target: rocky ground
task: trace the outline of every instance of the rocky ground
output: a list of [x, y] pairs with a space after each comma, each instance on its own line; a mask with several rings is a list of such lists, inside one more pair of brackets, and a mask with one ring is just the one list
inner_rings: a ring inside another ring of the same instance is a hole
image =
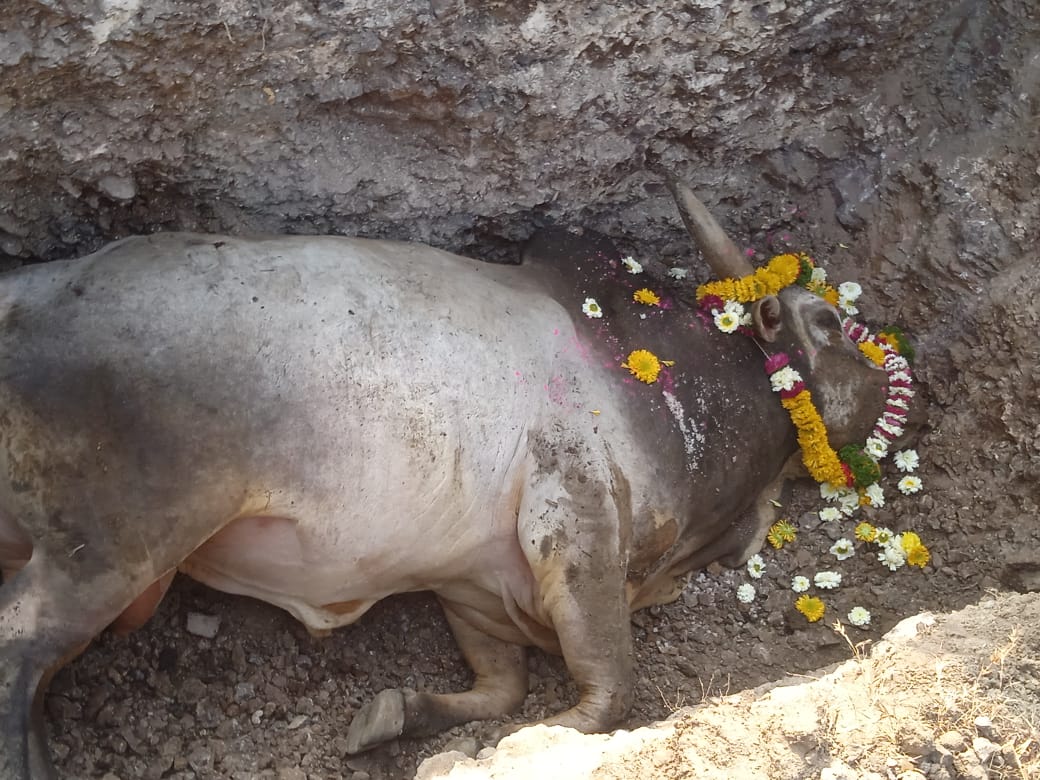
[[[187, 6], [170, 0], [8, 0], [0, 11], [0, 261], [7, 264], [79, 255], [124, 234], [165, 229], [358, 233], [421, 240], [476, 256], [504, 260], [537, 226], [556, 221], [600, 228], [642, 258], [688, 262], [688, 246], [656, 171], [660, 165], [687, 179], [758, 260], [786, 242], [811, 251], [839, 279], [857, 279], [865, 288], [864, 317], [871, 324], [897, 323], [914, 335], [932, 423], [919, 445], [925, 491], [909, 498], [893, 491], [873, 520], [896, 531], [915, 529], [932, 551], [928, 567], [888, 572], [863, 544], [840, 565], [826, 550], [852, 527], [820, 524], [817, 491], [802, 485], [783, 499], [783, 511], [800, 529], [796, 543], [764, 554], [767, 571], [750, 606], [735, 599], [744, 571], [698, 571], [675, 604], [636, 614], [637, 700], [628, 727], [666, 717], [680, 706], [826, 666], [850, 656], [850, 646], [826, 625], [860, 605], [874, 615], [867, 629], [848, 628], [852, 641], [874, 640], [906, 615], [973, 605], [995, 590], [1040, 588], [1040, 398], [1040, 285], [1035, 274], [1040, 218], [1040, 20], [1032, 0], [903, 3], [893, 0], [736, 4], [713, 0], [640, 4], [541, 2], [293, 2], [271, 6], [251, 0], [209, 0]], [[344, 756], [343, 733], [358, 705], [386, 686], [458, 691], [470, 678], [434, 602], [420, 594], [388, 600], [354, 626], [317, 641], [278, 610], [180, 581], [147, 627], [125, 640], [106, 635], [54, 680], [46, 707], [61, 775], [74, 778], [409, 778], [422, 759], [449, 746], [476, 753], [496, 724], [461, 727], [433, 740], [400, 741], [356, 759]], [[567, 706], [575, 693], [559, 660], [534, 653], [530, 696], [517, 720], [534, 720]], [[823, 621], [811, 625], [791, 607], [790, 577], [822, 568], [844, 574]], [[220, 618], [212, 639], [186, 631], [192, 613]]]

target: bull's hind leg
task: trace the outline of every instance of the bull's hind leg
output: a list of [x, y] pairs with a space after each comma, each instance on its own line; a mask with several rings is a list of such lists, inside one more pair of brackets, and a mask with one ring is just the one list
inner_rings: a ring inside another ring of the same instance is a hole
[[359, 710], [351, 723], [347, 737], [349, 753], [357, 753], [399, 736], [416, 737], [431, 735], [465, 722], [496, 718], [513, 711], [521, 705], [527, 693], [526, 654], [524, 648], [492, 637], [470, 624], [448, 603], [442, 601], [446, 616], [459, 646], [476, 677], [473, 689], [462, 693], [446, 694], [431, 694], [399, 689], [384, 690]]

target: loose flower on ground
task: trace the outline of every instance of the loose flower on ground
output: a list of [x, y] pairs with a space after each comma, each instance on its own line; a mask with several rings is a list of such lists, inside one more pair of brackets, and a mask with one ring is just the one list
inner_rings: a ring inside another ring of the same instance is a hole
[[866, 627], [871, 622], [871, 613], [866, 609], [860, 606], [855, 606], [848, 614], [849, 622], [853, 625], [859, 627]]
[[640, 274], [643, 270], [643, 266], [630, 256], [626, 256], [620, 260], [630, 274]]
[[840, 509], [833, 507], [826, 507], [818, 512], [819, 516], [822, 521], [827, 522], [833, 522], [838, 520], [842, 517], [842, 513]]
[[747, 562], [747, 569], [749, 576], [755, 579], [761, 578], [765, 572], [765, 564], [761, 556], [762, 555], [755, 554], [750, 557]]
[[802, 575], [798, 575], [792, 578], [791, 589], [797, 593], [803, 593], [809, 589], [811, 583], [808, 578]]
[[749, 603], [754, 600], [756, 593], [754, 586], [749, 583], [744, 583], [737, 588], [737, 597], [740, 602], [745, 603]]
[[914, 475], [908, 475], [900, 480], [897, 485], [898, 489], [905, 495], [910, 495], [919, 492], [923, 486], [921, 479]]
[[661, 361], [651, 352], [647, 350], [636, 350], [630, 353], [626, 361], [621, 364], [623, 368], [627, 368], [633, 376], [644, 383], [651, 384], [657, 380], [661, 369]]
[[641, 288], [633, 293], [633, 300], [642, 304], [656, 306], [660, 304], [660, 299], [658, 295], [648, 288]]
[[776, 549], [781, 549], [786, 543], [793, 542], [796, 537], [796, 531], [793, 525], [786, 520], [780, 520], [771, 526], [767, 535], [767, 542]]
[[796, 601], [795, 606], [796, 610], [803, 614], [809, 622], [815, 622], [821, 619], [825, 611], [825, 607], [824, 603], [821, 599], [803, 594]]
[[590, 297], [591, 298], [586, 298], [582, 308], [583, 313], [590, 318], [600, 318], [604, 315], [598, 303], [595, 299]]
[[837, 560], [842, 561], [854, 556], [855, 553], [853, 544], [851, 540], [844, 538], [840, 538], [831, 547], [829, 552], [835, 556]]
[[686, 278], [688, 274], [688, 269], [678, 267], [674, 267], [669, 269], [668, 274], [670, 278], [677, 280], [682, 280]]
[[898, 452], [894, 454], [893, 459], [894, 465], [900, 470], [904, 472], [912, 472], [918, 468], [919, 464], [919, 457], [917, 452], [912, 449], [906, 449]]
[[860, 522], [855, 528], [855, 535], [858, 540], [866, 542], [872, 542], [876, 540], [877, 534], [877, 530], [874, 526], [867, 522]]
[[833, 571], [823, 571], [817, 573], [814, 577], [814, 584], [821, 589], [835, 589], [840, 585], [842, 577], [841, 574]]

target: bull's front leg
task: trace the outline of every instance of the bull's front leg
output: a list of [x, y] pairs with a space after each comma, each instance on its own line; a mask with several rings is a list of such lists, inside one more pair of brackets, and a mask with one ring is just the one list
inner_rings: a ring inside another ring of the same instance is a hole
[[474, 688], [461, 693], [435, 694], [398, 689], [384, 690], [360, 709], [353, 719], [347, 734], [348, 752], [357, 753], [397, 737], [418, 737], [432, 735], [465, 722], [498, 718], [519, 708], [526, 696], [528, 675], [525, 648], [499, 640], [478, 629], [465, 619], [463, 610], [442, 599], [441, 603], [458, 645], [475, 675]]
[[534, 488], [525, 500], [518, 529], [520, 542], [538, 584], [543, 620], [555, 630], [563, 658], [580, 692], [576, 706], [542, 722], [546, 725], [560, 725], [586, 732], [607, 731], [628, 713], [633, 699], [633, 656], [629, 609], [625, 585], [627, 570], [619, 513], [629, 511], [628, 507], [617, 507], [608, 481], [591, 478], [564, 484], [562, 491], [552, 498], [552, 483]]

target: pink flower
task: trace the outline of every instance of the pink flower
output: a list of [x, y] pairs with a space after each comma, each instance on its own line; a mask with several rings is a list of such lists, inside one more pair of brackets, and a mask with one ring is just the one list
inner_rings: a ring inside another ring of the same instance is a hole
[[768, 374], [772, 374], [789, 364], [789, 356], [785, 353], [781, 352], [773, 355], [768, 358], [765, 363], [765, 369]]

